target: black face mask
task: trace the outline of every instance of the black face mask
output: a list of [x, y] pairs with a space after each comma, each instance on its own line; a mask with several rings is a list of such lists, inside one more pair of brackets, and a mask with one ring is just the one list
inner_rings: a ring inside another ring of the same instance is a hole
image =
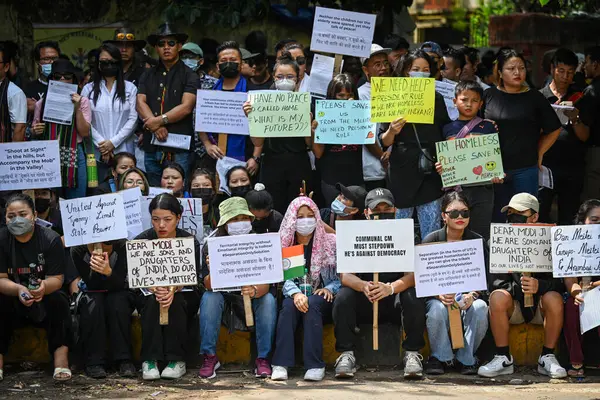
[[517, 224], [523, 224], [527, 223], [527, 220], [529, 217], [523, 215], [517, 214], [509, 214], [511, 215], [507, 215], [507, 221], [508, 223]]
[[118, 66], [114, 64], [109, 64], [111, 65], [106, 65], [101, 67], [100, 71], [103, 77], [113, 77], [117, 76], [119, 70]]
[[40, 213], [44, 213], [45, 212], [49, 209], [50, 205], [50, 199], [42, 198], [36, 198], [35, 201], [35, 206], [36, 212]]
[[385, 220], [396, 219], [396, 214], [393, 212], [389, 212], [391, 213], [377, 213], [371, 214], [370, 218], [368, 219], [372, 220], [376, 220], [374, 219], [381, 220]]
[[214, 198], [214, 190], [211, 188], [194, 188], [196, 189], [191, 189], [191, 192], [192, 198], [201, 198], [202, 200], [202, 204], [205, 205], [211, 203], [213, 198]]
[[248, 185], [235, 187], [231, 187], [230, 190], [231, 193], [231, 197], [240, 197], [245, 198], [245, 195], [251, 190], [251, 186], [249, 183]]
[[218, 64], [220, 74], [224, 77], [227, 78], [234, 78], [238, 76], [240, 72], [239, 71], [239, 63], [235, 62], [226, 62]]
[[257, 233], [266, 233], [269, 226], [269, 221], [268, 217], [260, 220], [256, 219], [252, 222], [253, 231]]

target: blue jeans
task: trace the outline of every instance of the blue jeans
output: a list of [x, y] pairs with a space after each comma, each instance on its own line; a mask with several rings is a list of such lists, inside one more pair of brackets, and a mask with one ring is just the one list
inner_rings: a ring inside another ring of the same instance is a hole
[[77, 186], [76, 188], [65, 188], [64, 192], [66, 199], [72, 199], [81, 198], [86, 196], [87, 186], [87, 170], [86, 155], [84, 149], [83, 143], [79, 143], [77, 146], [77, 174], [76, 178]]
[[[200, 308], [200, 333], [201, 337], [200, 354], [209, 355], [215, 355], [225, 301], [222, 293], [218, 292], [207, 291], [202, 296]], [[252, 300], [252, 307], [254, 316], [256, 339], [258, 358], [267, 358], [271, 351], [275, 332], [277, 316], [277, 304], [275, 298], [270, 292], [259, 298]]]
[[[421, 241], [430, 233], [440, 229], [441, 213], [441, 198], [433, 201], [416, 207], [421, 236]], [[401, 219], [412, 218], [415, 207], [405, 208], [397, 209], [396, 219]]]
[[[144, 163], [148, 180], [151, 187], [160, 187], [162, 172], [164, 165], [162, 161], [164, 155], [164, 151], [158, 151], [154, 152], [145, 152]], [[187, 181], [190, 171], [191, 160], [195, 152], [186, 151], [179, 153], [174, 153], [174, 162], [178, 163], [182, 167], [185, 172], [186, 176], [184, 177]]]
[[501, 208], [509, 204], [511, 197], [519, 193], [529, 193], [536, 197], [538, 196], [539, 180], [538, 174], [539, 170], [537, 166], [505, 171], [506, 177], [503, 184], [494, 185], [495, 193], [494, 209], [493, 218], [493, 222], [502, 223], [506, 223], [506, 216], [501, 212]]
[[[488, 307], [484, 300], [479, 299], [474, 301], [470, 308], [465, 311], [461, 311], [464, 329], [464, 348], [459, 349], [456, 353], [456, 359], [462, 364], [466, 366], [474, 366], [476, 361], [474, 355], [482, 341], [488, 329]], [[442, 302], [436, 299], [429, 299], [426, 303], [427, 314], [426, 315], [426, 324], [431, 350], [431, 356], [442, 362], [452, 361], [454, 356], [449, 333], [449, 322], [447, 308]]]

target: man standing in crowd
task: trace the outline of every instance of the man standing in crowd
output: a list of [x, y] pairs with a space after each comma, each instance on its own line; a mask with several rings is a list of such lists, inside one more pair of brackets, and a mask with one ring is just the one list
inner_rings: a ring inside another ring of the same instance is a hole
[[[180, 33], [168, 22], [159, 27], [157, 32], [147, 38], [150, 45], [154, 46], [159, 58], [159, 64], [145, 72], [140, 79], [137, 100], [137, 110], [144, 123], [144, 136], [145, 164], [148, 180], [151, 186], [160, 186], [163, 164], [167, 161], [174, 161], [181, 165], [185, 172], [189, 172], [191, 159], [195, 145], [192, 112], [195, 106], [198, 83], [198, 76], [180, 60], [179, 55], [183, 42], [188, 38], [187, 34]], [[156, 138], [159, 143], [167, 140], [169, 134], [191, 136], [189, 147], [184, 149], [167, 147], [152, 144], [152, 139]]]
[[48, 85], [48, 78], [52, 70], [52, 63], [58, 59], [60, 54], [59, 44], [54, 41], [44, 41], [37, 44], [34, 49], [33, 54], [38, 67], [38, 79], [27, 84], [24, 89], [25, 94], [27, 98], [27, 110], [30, 115], [33, 115], [36, 102], [44, 97], [47, 91]]
[[435, 74], [433, 74], [433, 70], [431, 77], [437, 80], [441, 80], [441, 72], [443, 68], [444, 63], [443, 52], [440, 45], [438, 43], [429, 41], [422, 44], [420, 49], [424, 51], [429, 55], [433, 61], [436, 67]]
[[206, 74], [200, 67], [204, 64], [203, 51], [199, 45], [191, 42], [187, 42], [182, 47], [180, 54], [181, 58], [185, 65], [192, 69], [192, 70], [198, 74], [200, 80], [199, 83], [199, 89], [206, 90], [212, 90], [218, 80], [218, 79]]
[[242, 56], [242, 62], [241, 73], [244, 78], [249, 81], [254, 77], [255, 73], [255, 65], [254, 58], [259, 55], [256, 53], [252, 53], [244, 48], [240, 48]]
[[23, 91], [10, 80], [10, 76], [11, 58], [12, 52], [6, 50], [4, 42], [0, 42], [0, 143], [25, 141], [25, 130], [27, 119], [27, 100]]
[[143, 63], [136, 58], [136, 53], [142, 50], [146, 46], [146, 41], [136, 38], [133, 30], [129, 28], [120, 28], [115, 31], [113, 40], [104, 41], [107, 43], [112, 43], [120, 49], [123, 65], [124, 79], [133, 83], [137, 88], [140, 79], [145, 70]]
[[463, 53], [465, 58], [465, 65], [462, 71], [462, 75], [460, 80], [473, 80], [479, 83], [485, 91], [490, 87], [487, 85], [476, 75], [477, 69], [480, 63], [479, 51], [477, 49], [470, 47], [462, 47], [459, 51]]
[[408, 53], [410, 46], [407, 40], [401, 36], [396, 34], [390, 34], [385, 38], [383, 45], [386, 48], [390, 48], [391, 50], [388, 55], [388, 60], [392, 71], [396, 68], [402, 56]]
[[465, 66], [465, 56], [461, 53], [453, 48], [449, 48], [444, 54], [443, 59], [445, 67], [441, 72], [442, 78], [455, 82], [459, 82], [463, 70]]
[[248, 86], [248, 90], [270, 90], [274, 83], [274, 80], [268, 65], [268, 59], [265, 53], [259, 53], [254, 59], [254, 75], [249, 79]]

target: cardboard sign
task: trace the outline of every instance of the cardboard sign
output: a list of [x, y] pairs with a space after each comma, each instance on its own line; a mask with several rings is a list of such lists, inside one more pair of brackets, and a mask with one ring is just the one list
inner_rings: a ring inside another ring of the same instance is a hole
[[315, 112], [318, 125], [315, 134], [315, 142], [325, 144], [375, 144], [376, 124], [370, 123], [370, 103], [366, 100], [317, 100]]
[[61, 217], [63, 226], [65, 247], [69, 247], [86, 244], [104, 242], [114, 240], [127, 238], [127, 227], [123, 199], [120, 194], [115, 193], [75, 199], [71, 200], [60, 200]]
[[551, 227], [553, 276], [557, 278], [572, 277], [595, 276], [600, 275], [600, 225], [579, 225], [575, 226]]
[[582, 293], [585, 302], [579, 306], [581, 332], [584, 333], [596, 327], [600, 326], [600, 286], [593, 289]]
[[492, 224], [490, 230], [490, 273], [497, 273], [521, 272], [540, 273], [545, 273], [552, 272], [551, 245], [551, 225], [517, 224]]
[[219, 289], [250, 285], [277, 283], [283, 281], [282, 251], [279, 233], [271, 233], [258, 235], [254, 234], [248, 235], [214, 237], [208, 238], [207, 242], [209, 251], [210, 264], [211, 287]]
[[336, 221], [337, 273], [359, 273], [412, 272], [414, 268], [414, 223], [412, 219], [399, 219], [395, 220], [359, 221]]
[[452, 242], [422, 245], [415, 248], [415, 280], [417, 297], [427, 297], [448, 294], [465, 293], [473, 291], [487, 290], [486, 269], [484, 257], [483, 244], [481, 239]]
[[174, 238], [172, 239], [141, 240], [127, 241], [126, 246], [129, 288], [136, 288], [165, 287], [172, 286], [196, 286], [198, 281], [195, 256], [194, 238]]
[[303, 92], [267, 91], [251, 91], [248, 95], [248, 99], [252, 105], [252, 110], [248, 116], [250, 135], [256, 137], [306, 137], [311, 136], [310, 103], [311, 97], [309, 93]]
[[371, 80], [371, 122], [390, 122], [402, 117], [409, 123], [422, 123], [433, 124], [434, 120], [435, 104], [435, 79], [431, 78], [405, 78], [373, 77]]
[[504, 173], [499, 141], [498, 134], [492, 134], [476, 135], [466, 138], [436, 142], [437, 157], [442, 166], [442, 181], [444, 187], [450, 187], [463, 184], [484, 183], [489, 182], [494, 178], [504, 178]]
[[50, 188], [61, 187], [60, 157], [58, 140], [50, 140], [48, 141], [16, 142], [0, 144], [0, 190], [16, 190]]
[[[119, 192], [123, 198], [124, 209], [127, 227], [127, 239], [132, 240], [144, 230], [142, 220], [141, 200], [142, 196], [141, 191], [139, 187], [136, 187]], [[146, 212], [147, 214], [147, 207]]]
[[[203, 224], [202, 201], [198, 198], [180, 198], [178, 199], [183, 208], [183, 212], [182, 217], [177, 227], [189, 233], [193, 234], [200, 243], [203, 243], [204, 233]], [[148, 211], [150, 203], [155, 196], [150, 195], [148, 196], [141, 196], [141, 207], [144, 212], [142, 214], [142, 225], [144, 230], [152, 228], [151, 217], [150, 213]]]
[[442, 81], [435, 81], [436, 92], [437, 92], [443, 96], [447, 111], [449, 116], [451, 120], [457, 120], [459, 116], [459, 113], [457, 108], [453, 101], [455, 97], [455, 90], [457, 83], [456, 83], [446, 79]]
[[331, 9], [320, 7], [316, 7], [310, 47], [312, 51], [319, 51], [327, 53], [339, 54], [360, 57], [369, 57], [371, 44], [373, 39], [375, 28], [376, 15], [359, 13], [335, 9]]
[[197, 96], [196, 109], [195, 132], [210, 132], [245, 135], [249, 135], [248, 124], [248, 119], [244, 113], [243, 106], [247, 99], [247, 93], [219, 91], [220, 90], [197, 90]]

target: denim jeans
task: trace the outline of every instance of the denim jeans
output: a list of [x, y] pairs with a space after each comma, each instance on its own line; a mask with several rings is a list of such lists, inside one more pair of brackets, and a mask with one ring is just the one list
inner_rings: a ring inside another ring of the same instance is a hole
[[[200, 333], [201, 337], [200, 354], [209, 355], [215, 355], [225, 300], [221, 292], [206, 291], [202, 296], [200, 308]], [[267, 358], [271, 351], [275, 333], [277, 314], [277, 305], [275, 297], [270, 292], [261, 297], [252, 300], [252, 306], [254, 317], [258, 358]]]
[[[461, 311], [464, 333], [464, 348], [459, 349], [456, 353], [456, 359], [465, 366], [474, 366], [476, 361], [474, 355], [482, 341], [488, 329], [488, 307], [484, 300], [479, 299], [474, 301], [470, 308], [465, 311]], [[449, 331], [449, 322], [447, 308], [442, 302], [436, 299], [429, 299], [426, 303], [427, 314], [426, 315], [426, 324], [431, 350], [431, 356], [436, 358], [442, 362], [452, 361], [454, 357]]]
[[495, 193], [494, 209], [493, 218], [493, 222], [500, 223], [506, 222], [506, 216], [501, 212], [501, 208], [509, 204], [511, 198], [516, 194], [525, 192], [537, 197], [539, 184], [539, 170], [537, 166], [505, 171], [506, 177], [503, 184], [494, 185]]
[[[146, 170], [146, 174], [151, 187], [160, 187], [161, 180], [164, 163], [162, 160], [165, 153], [162, 151], [157, 151], [155, 152], [146, 152], [145, 155], [144, 162]], [[178, 163], [182, 167], [186, 174], [185, 179], [189, 179], [191, 161], [190, 161], [195, 153], [194, 152], [184, 151], [186, 152], [174, 153], [174, 162]]]
[[86, 196], [87, 186], [87, 169], [86, 156], [82, 142], [77, 145], [77, 177], [76, 175], [77, 187], [75, 188], [65, 188], [64, 193], [66, 199], [72, 199], [81, 198]]
[[[439, 229], [440, 229], [441, 215], [441, 198], [433, 201], [416, 207], [421, 236], [421, 241], [430, 233]], [[405, 208], [397, 209], [396, 219], [412, 218], [415, 207]]]

